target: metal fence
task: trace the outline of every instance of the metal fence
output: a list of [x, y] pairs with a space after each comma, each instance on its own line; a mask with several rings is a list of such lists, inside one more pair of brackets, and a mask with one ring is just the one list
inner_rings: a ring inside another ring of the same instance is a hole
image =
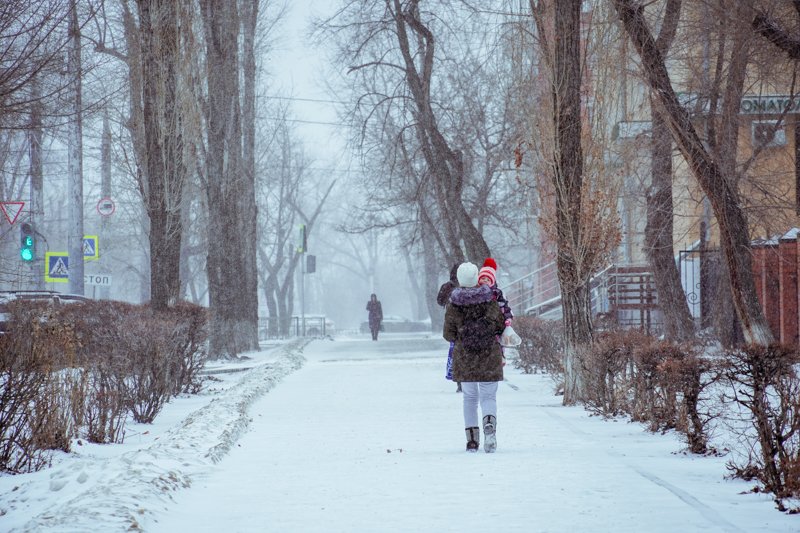
[[333, 328], [330, 322], [325, 316], [310, 315], [305, 317], [293, 316], [290, 320], [288, 330], [288, 335], [279, 335], [270, 334], [270, 317], [259, 317], [259, 323], [258, 327], [260, 340], [266, 340], [274, 338], [286, 337], [317, 336], [328, 336], [334, 333]]

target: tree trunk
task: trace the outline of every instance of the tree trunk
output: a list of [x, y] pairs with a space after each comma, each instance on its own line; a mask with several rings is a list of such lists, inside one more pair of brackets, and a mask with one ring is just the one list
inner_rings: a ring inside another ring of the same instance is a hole
[[243, 241], [254, 236], [243, 225], [244, 219], [255, 220], [254, 199], [244, 197], [252, 193], [243, 167], [238, 48], [239, 28], [238, 10], [235, 3], [229, 4], [211, 0], [201, 0], [201, 7], [205, 34], [208, 93], [207, 112], [207, 190], [209, 213], [209, 248], [207, 264], [210, 312], [209, 351], [212, 357], [233, 357], [243, 352], [258, 349], [257, 315], [252, 314], [257, 307], [257, 294], [249, 285], [250, 262], [255, 262], [255, 256], [245, 257], [247, 248]]
[[614, 0], [614, 5], [625, 29], [638, 51], [648, 83], [656, 96], [662, 112], [669, 125], [673, 138], [709, 200], [719, 226], [722, 253], [729, 269], [734, 305], [747, 342], [765, 345], [775, 341], [757, 300], [751, 264], [749, 229], [732, 177], [724, 174], [718, 164], [709, 154], [699, 138], [688, 113], [681, 105], [674, 91], [662, 56], [658, 49], [648, 28], [641, 9], [630, 0]]
[[242, 189], [240, 211], [241, 216], [243, 269], [240, 273], [243, 293], [254, 296], [240, 303], [247, 307], [245, 311], [247, 320], [258, 321], [258, 270], [257, 263], [258, 231], [257, 227], [258, 211], [256, 200], [256, 175], [255, 152], [256, 122], [256, 79], [257, 75], [255, 53], [256, 32], [260, 0], [241, 0], [242, 12], [243, 58], [243, 90], [242, 113], [243, 159], [244, 172], [242, 176]]
[[[441, 269], [435, 268], [427, 268], [428, 265], [438, 265], [437, 256], [435, 252], [435, 246], [433, 242], [432, 232], [425, 230], [426, 225], [423, 221], [422, 226], [423, 228], [421, 237], [424, 262], [426, 266], [423, 270], [425, 278], [425, 296], [424, 301], [427, 307], [427, 312], [431, 319], [431, 329], [434, 334], [443, 332], [444, 314], [443, 308], [438, 305], [436, 298], [440, 284], [438, 282]], [[444, 269], [449, 279], [450, 265], [454, 263], [445, 263]]]
[[147, 187], [144, 200], [149, 219], [150, 267], [150, 304], [155, 309], [164, 309], [175, 304], [180, 296], [180, 257], [182, 234], [182, 196], [187, 173], [183, 160], [183, 120], [180, 112], [178, 67], [180, 26], [178, 20], [177, 3], [173, 0], [137, 0], [140, 22], [139, 29], [143, 86], [142, 117], [145, 149], [142, 163], [146, 169]]
[[565, 405], [575, 404], [584, 398], [584, 384], [578, 347], [592, 341], [592, 331], [588, 273], [579, 271], [576, 255], [579, 251], [581, 240], [581, 213], [583, 170], [583, 155], [581, 141], [582, 120], [580, 99], [581, 77], [580, 37], [581, 33], [581, 0], [559, 0], [555, 5], [554, 34], [559, 37], [555, 40], [552, 87], [554, 130], [554, 168], [553, 177], [556, 196], [557, 268], [561, 292], [565, 338], [565, 392], [563, 401]]
[[[667, 338], [680, 342], [690, 339], [694, 333], [694, 326], [685, 293], [681, 284], [679, 270], [674, 260], [672, 178], [672, 141], [669, 129], [663, 116], [659, 113], [658, 106], [651, 94], [651, 134], [652, 138], [651, 161], [651, 182], [647, 197], [647, 220], [645, 230], [645, 249], [653, 274], [659, 301], [659, 306], [664, 318], [664, 327]], [[681, 0], [668, 0], [656, 44], [660, 52], [665, 55], [671, 46], [676, 33], [681, 11]]]
[[657, 106], [651, 104], [652, 116], [652, 131], [651, 184], [647, 200], [647, 220], [645, 230], [645, 251], [652, 269], [659, 302], [659, 307], [663, 313], [665, 334], [668, 339], [680, 342], [690, 339], [694, 334], [694, 326], [685, 293], [681, 284], [680, 274], [674, 260], [673, 239], [672, 158], [672, 146], [670, 133], [665, 121], [657, 110]]
[[271, 338], [275, 338], [279, 336], [278, 307], [276, 298], [277, 282], [274, 275], [269, 275], [266, 280], [263, 287], [264, 295], [264, 301], [266, 302], [268, 315], [267, 330], [267, 336]]
[[[107, 198], [111, 197], [112, 153], [112, 139], [108, 111], [106, 110], [103, 115], [103, 128], [101, 144], [101, 198]], [[108, 253], [110, 237], [107, 225], [108, 217], [102, 217], [100, 225], [99, 239], [100, 255], [106, 254], [110, 257]], [[108, 259], [104, 260], [101, 259], [100, 272], [104, 274], [113, 274]], [[110, 299], [110, 287], [106, 286], [102, 286], [99, 291], [99, 299]]]
[[[466, 255], [472, 261], [482, 263], [485, 258], [490, 256], [490, 250], [479, 230], [475, 226], [463, 202], [464, 165], [462, 152], [452, 149], [438, 127], [436, 117], [431, 106], [431, 84], [435, 43], [434, 35], [419, 19], [419, 0], [411, 0], [404, 11], [400, 0], [393, 0], [396, 34], [404, 62], [406, 81], [416, 109], [416, 132], [423, 156], [439, 191], [439, 201], [444, 200], [444, 208], [440, 207], [440, 215], [444, 221], [443, 226], [448, 233], [447, 242], [453, 248], [449, 255], [453, 257], [462, 256], [459, 240], [463, 239]], [[408, 31], [414, 31], [422, 58], [412, 54]], [[417, 67], [417, 61], [421, 62], [421, 69]], [[454, 235], [456, 227], [459, 235]]]

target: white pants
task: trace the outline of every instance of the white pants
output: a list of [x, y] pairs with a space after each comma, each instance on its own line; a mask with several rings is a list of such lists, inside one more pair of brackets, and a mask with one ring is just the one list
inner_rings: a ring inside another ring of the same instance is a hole
[[478, 404], [480, 403], [481, 411], [483, 416], [491, 415], [496, 417], [497, 408], [496, 397], [498, 386], [498, 382], [462, 382], [463, 404], [463, 408], [465, 428], [476, 427], [481, 427], [478, 415]]

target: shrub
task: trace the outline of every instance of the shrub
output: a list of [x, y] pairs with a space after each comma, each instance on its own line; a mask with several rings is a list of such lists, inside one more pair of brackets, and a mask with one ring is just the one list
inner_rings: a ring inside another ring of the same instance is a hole
[[640, 330], [611, 329], [597, 334], [593, 343], [583, 348], [581, 355], [583, 363], [587, 408], [605, 416], [629, 415], [635, 421], [646, 423], [650, 431], [677, 430], [686, 436], [689, 449], [694, 453], [705, 453], [707, 449], [707, 425], [713, 415], [701, 412], [700, 405], [702, 392], [719, 377], [711, 370], [709, 361], [699, 355], [703, 347], [692, 344], [679, 344], [657, 339]]
[[597, 334], [594, 342], [582, 349], [580, 355], [583, 362], [583, 378], [585, 382], [586, 400], [587, 407], [605, 416], [615, 416], [626, 413], [632, 414], [631, 402], [633, 375], [633, 355], [635, 347], [650, 342], [650, 338], [644, 333], [638, 330], [611, 329]]
[[182, 392], [197, 392], [200, 387], [199, 373], [206, 359], [207, 319], [206, 310], [199, 306], [183, 303], [157, 314], [147, 306], [105, 301], [89, 301], [78, 304], [55, 306], [27, 301], [9, 303], [9, 331], [0, 337], [0, 470], [12, 472], [36, 471], [49, 463], [49, 450], [60, 449], [68, 452], [72, 437], [84, 435], [87, 440], [98, 443], [121, 442], [124, 438], [124, 426], [129, 415], [139, 422], [151, 422], [171, 397]]
[[[708, 443], [707, 424], [712, 415], [701, 412], [700, 405], [703, 391], [719, 377], [713, 372], [709, 360], [699, 355], [699, 347], [692, 345], [670, 346], [664, 350], [666, 356], [659, 366], [658, 371], [660, 386], [665, 392], [665, 397], [674, 399], [671, 408], [667, 409], [675, 428], [686, 436], [689, 449], [692, 453], [702, 454], [708, 451]], [[664, 424], [664, 420], [658, 421], [654, 424]]]
[[71, 428], [68, 414], [69, 402], [62, 399], [65, 382], [61, 370], [67, 366], [74, 357], [77, 343], [72, 330], [63, 328], [51, 318], [51, 309], [42, 305], [21, 305], [16, 302], [11, 302], [8, 309], [11, 316], [9, 331], [0, 337], [0, 469], [14, 473], [36, 471], [49, 463], [49, 451], [55, 449], [69, 450]]
[[766, 490], [774, 494], [779, 508], [783, 508], [782, 499], [800, 496], [800, 381], [796, 372], [800, 357], [796, 347], [775, 344], [768, 346], [751, 345], [727, 355], [725, 375], [731, 386], [730, 392], [723, 398], [744, 409], [754, 433], [745, 432], [741, 435], [757, 452], [749, 456], [747, 466], [728, 465], [734, 471], [753, 471]]
[[63, 306], [57, 318], [67, 327], [73, 328], [80, 343], [76, 367], [76, 398], [73, 402], [73, 421], [80, 434], [90, 442], [99, 443], [123, 442], [125, 421], [130, 410], [126, 380], [129, 372], [128, 351], [126, 345], [125, 332], [138, 306], [121, 302], [91, 301], [80, 305]]
[[513, 326], [522, 339], [522, 343], [518, 348], [518, 358], [513, 361], [514, 366], [526, 373], [544, 372], [557, 376], [563, 376], [563, 328], [560, 321], [543, 320], [535, 317], [524, 316], [515, 318]]
[[201, 384], [199, 377], [199, 373], [207, 360], [208, 316], [206, 308], [184, 302], [172, 307], [168, 312], [175, 316], [174, 326], [170, 336], [173, 342], [171, 363], [174, 367], [171, 373], [173, 380], [172, 393], [177, 394], [182, 392], [195, 393], [199, 391]]

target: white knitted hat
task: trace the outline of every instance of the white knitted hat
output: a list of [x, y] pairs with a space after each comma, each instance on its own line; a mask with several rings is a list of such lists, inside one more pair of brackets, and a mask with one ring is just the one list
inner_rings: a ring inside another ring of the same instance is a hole
[[478, 267], [474, 264], [470, 262], [465, 262], [458, 267], [457, 274], [458, 283], [462, 287], [475, 287], [478, 283]]

